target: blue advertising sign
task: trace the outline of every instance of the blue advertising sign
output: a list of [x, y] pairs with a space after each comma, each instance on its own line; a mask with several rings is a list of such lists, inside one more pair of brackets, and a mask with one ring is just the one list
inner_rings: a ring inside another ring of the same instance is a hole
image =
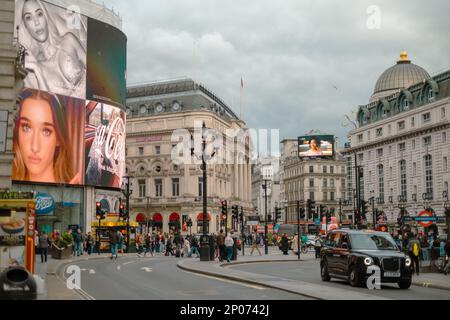
[[319, 218], [315, 219], [315, 225], [320, 225], [321, 223]]
[[55, 202], [52, 196], [48, 194], [44, 193], [38, 193], [36, 196], [36, 203], [35, 207], [36, 211], [36, 214], [48, 214], [52, 212], [55, 208]]

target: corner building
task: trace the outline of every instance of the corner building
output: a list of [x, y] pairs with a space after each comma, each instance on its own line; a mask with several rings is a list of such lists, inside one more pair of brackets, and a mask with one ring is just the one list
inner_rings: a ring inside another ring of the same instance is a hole
[[[348, 183], [348, 200], [353, 204], [356, 183], [355, 165], [359, 168], [360, 198], [366, 201], [373, 196], [375, 200], [375, 207], [383, 212], [389, 223], [391, 231], [398, 227], [397, 220], [400, 212], [399, 204], [404, 202], [409, 216], [416, 216], [426, 208], [439, 217], [445, 216], [444, 208], [450, 175], [448, 163], [450, 155], [450, 114], [450, 70], [441, 73], [431, 77], [426, 70], [414, 64], [409, 59], [404, 51], [395, 65], [384, 72], [377, 81], [374, 92], [369, 103], [359, 107], [357, 115], [357, 128], [351, 130], [348, 136], [350, 141], [343, 153], [346, 159]], [[430, 228], [435, 232], [445, 231], [442, 219]], [[370, 223], [372, 219], [372, 207], [370, 204], [366, 220]], [[419, 231], [423, 228], [415, 224]]]
[[[206, 127], [214, 129], [224, 135], [227, 129], [244, 129], [245, 125], [222, 100], [204, 86], [188, 78], [183, 78], [127, 87], [127, 127], [126, 170], [132, 184], [132, 195], [130, 201], [130, 220], [139, 224], [138, 232], [159, 231], [165, 233], [180, 231], [183, 235], [202, 232], [203, 216], [203, 200], [202, 196], [203, 174], [199, 164], [176, 163], [172, 158], [172, 150], [178, 143], [172, 141], [173, 132], [178, 129], [186, 129], [194, 135], [194, 126], [205, 122]], [[246, 217], [252, 208], [251, 199], [251, 166], [248, 140], [242, 141], [234, 140], [234, 147], [241, 143], [241, 148], [232, 148], [232, 163], [207, 164], [207, 185], [209, 233], [218, 233], [221, 227], [227, 225], [227, 229], [240, 230], [240, 226], [233, 222], [231, 216], [231, 205], [243, 206]], [[228, 216], [225, 221], [221, 217], [220, 200], [228, 200]], [[190, 218], [192, 226], [188, 227], [187, 222]]]

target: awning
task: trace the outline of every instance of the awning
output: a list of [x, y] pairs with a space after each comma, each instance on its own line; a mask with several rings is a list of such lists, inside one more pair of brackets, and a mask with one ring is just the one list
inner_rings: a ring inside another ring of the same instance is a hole
[[180, 217], [178, 213], [177, 212], [173, 212], [169, 217], [169, 222], [171, 222], [180, 221]]
[[[197, 216], [197, 221], [203, 221], [203, 212], [200, 212]], [[207, 221], [210, 221], [211, 219], [211, 217], [209, 213], [207, 213]]]
[[142, 223], [147, 221], [145, 214], [141, 213], [138, 213], [136, 217], [136, 222]]
[[162, 222], [163, 220], [163, 218], [161, 214], [159, 213], [155, 213], [153, 216], [153, 222]]

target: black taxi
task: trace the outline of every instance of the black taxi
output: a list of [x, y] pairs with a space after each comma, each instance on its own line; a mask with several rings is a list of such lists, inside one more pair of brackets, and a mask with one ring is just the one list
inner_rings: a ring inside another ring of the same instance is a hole
[[411, 267], [411, 259], [403, 253], [402, 253], [389, 233], [369, 230], [334, 229], [328, 234], [320, 253], [320, 261], [321, 277], [323, 281], [329, 281], [331, 277], [346, 280], [353, 286], [367, 286], [366, 280], [373, 271], [367, 269], [371, 266], [377, 266], [380, 270], [381, 283], [397, 283], [401, 289], [409, 289], [412, 280]]

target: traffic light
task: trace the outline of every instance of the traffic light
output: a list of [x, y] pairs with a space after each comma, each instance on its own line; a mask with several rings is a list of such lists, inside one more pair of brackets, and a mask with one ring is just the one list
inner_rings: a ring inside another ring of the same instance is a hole
[[316, 215], [315, 208], [315, 201], [309, 199], [307, 200], [306, 211], [307, 215], [313, 219], [315, 219], [315, 213]]
[[244, 214], [242, 205], [240, 208], [239, 219], [242, 224], [244, 220]]
[[277, 223], [280, 219], [281, 221], [281, 208], [275, 207], [275, 223]]
[[105, 218], [105, 213], [103, 209], [101, 207], [101, 202], [96, 202], [96, 218], [99, 220], [101, 220]]
[[238, 205], [233, 205], [232, 208], [232, 217], [235, 219], [239, 218], [238, 217]]
[[302, 208], [300, 208], [300, 217], [301, 219], [305, 219], [306, 215], [305, 214], [305, 210], [302, 206]]
[[222, 200], [221, 203], [221, 208], [222, 220], [226, 220], [227, 218], [227, 202], [226, 200]]
[[268, 223], [272, 222], [272, 215], [270, 214], [268, 214]]
[[120, 218], [124, 218], [125, 216], [125, 206], [122, 204], [120, 204], [119, 207], [119, 216]]
[[362, 214], [362, 218], [365, 219], [366, 219], [366, 216], [368, 212], [368, 202], [364, 200], [361, 200]]

